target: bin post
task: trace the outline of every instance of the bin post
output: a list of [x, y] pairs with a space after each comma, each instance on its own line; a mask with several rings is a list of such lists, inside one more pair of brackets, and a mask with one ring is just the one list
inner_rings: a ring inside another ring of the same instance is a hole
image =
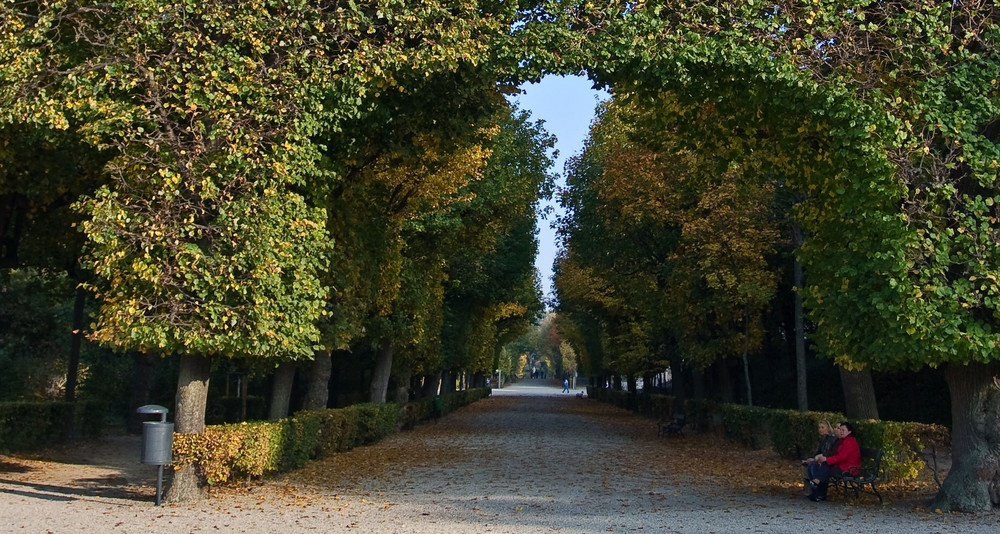
[[172, 447], [173, 423], [166, 423], [166, 416], [168, 409], [162, 406], [154, 405], [146, 405], [136, 409], [139, 414], [160, 415], [160, 421], [143, 421], [142, 448], [140, 463], [158, 466], [155, 505], [160, 506], [162, 499], [162, 486], [164, 465], [172, 463]]

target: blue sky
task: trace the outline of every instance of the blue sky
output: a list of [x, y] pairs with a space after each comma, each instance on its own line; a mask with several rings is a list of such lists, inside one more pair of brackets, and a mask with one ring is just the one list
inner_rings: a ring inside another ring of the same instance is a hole
[[[553, 171], [559, 174], [557, 186], [564, 186], [565, 182], [562, 176], [565, 161], [582, 150], [598, 101], [609, 97], [606, 92], [593, 90], [588, 78], [571, 76], [563, 77], [548, 75], [537, 84], [525, 84], [521, 88], [524, 93], [514, 98], [520, 108], [530, 111], [533, 120], [542, 120], [546, 130], [557, 138], [556, 147], [559, 153]], [[541, 277], [543, 292], [546, 298], [553, 297], [551, 280], [553, 263], [557, 251], [554, 231], [549, 224], [555, 220], [555, 215], [551, 215], [548, 220], [539, 220], [539, 253], [536, 259], [536, 265]], [[558, 203], [554, 200], [549, 204], [559, 213]]]

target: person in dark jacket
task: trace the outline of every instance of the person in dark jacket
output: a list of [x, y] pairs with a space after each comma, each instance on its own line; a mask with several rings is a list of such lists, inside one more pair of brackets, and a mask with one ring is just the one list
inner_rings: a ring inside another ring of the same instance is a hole
[[837, 477], [846, 474], [855, 475], [860, 472], [861, 462], [861, 452], [850, 423], [843, 421], [836, 428], [839, 439], [836, 450], [831, 456], [820, 454], [815, 457], [816, 463], [809, 465], [810, 481], [813, 490], [809, 497], [814, 502], [826, 500], [829, 480], [832, 477]]
[[804, 481], [808, 486], [811, 478], [808, 471], [810, 465], [816, 463], [816, 457], [820, 455], [827, 456], [834, 454], [838, 440], [833, 427], [828, 420], [822, 419], [817, 422], [819, 439], [815, 452], [811, 456], [801, 461], [805, 470], [804, 477]]

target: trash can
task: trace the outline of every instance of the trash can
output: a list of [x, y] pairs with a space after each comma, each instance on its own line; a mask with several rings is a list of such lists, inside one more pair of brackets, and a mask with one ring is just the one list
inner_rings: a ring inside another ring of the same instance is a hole
[[162, 494], [162, 488], [163, 466], [172, 463], [172, 439], [174, 424], [166, 422], [167, 408], [157, 405], [146, 405], [136, 409], [139, 414], [160, 415], [160, 421], [143, 421], [142, 447], [140, 459], [141, 464], [158, 465], [158, 471], [155, 504], [160, 506]]
[[142, 446], [142, 451], [140, 462], [147, 465], [167, 465], [172, 463], [172, 437], [174, 424], [166, 422], [147, 421], [143, 423]]

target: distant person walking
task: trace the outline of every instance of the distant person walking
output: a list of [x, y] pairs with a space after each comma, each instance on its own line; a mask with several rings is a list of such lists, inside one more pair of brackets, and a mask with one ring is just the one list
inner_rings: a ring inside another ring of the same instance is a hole
[[562, 392], [564, 393], [568, 393], [569, 391], [569, 382], [568, 378], [566, 379], [564, 379], [564, 386]]

